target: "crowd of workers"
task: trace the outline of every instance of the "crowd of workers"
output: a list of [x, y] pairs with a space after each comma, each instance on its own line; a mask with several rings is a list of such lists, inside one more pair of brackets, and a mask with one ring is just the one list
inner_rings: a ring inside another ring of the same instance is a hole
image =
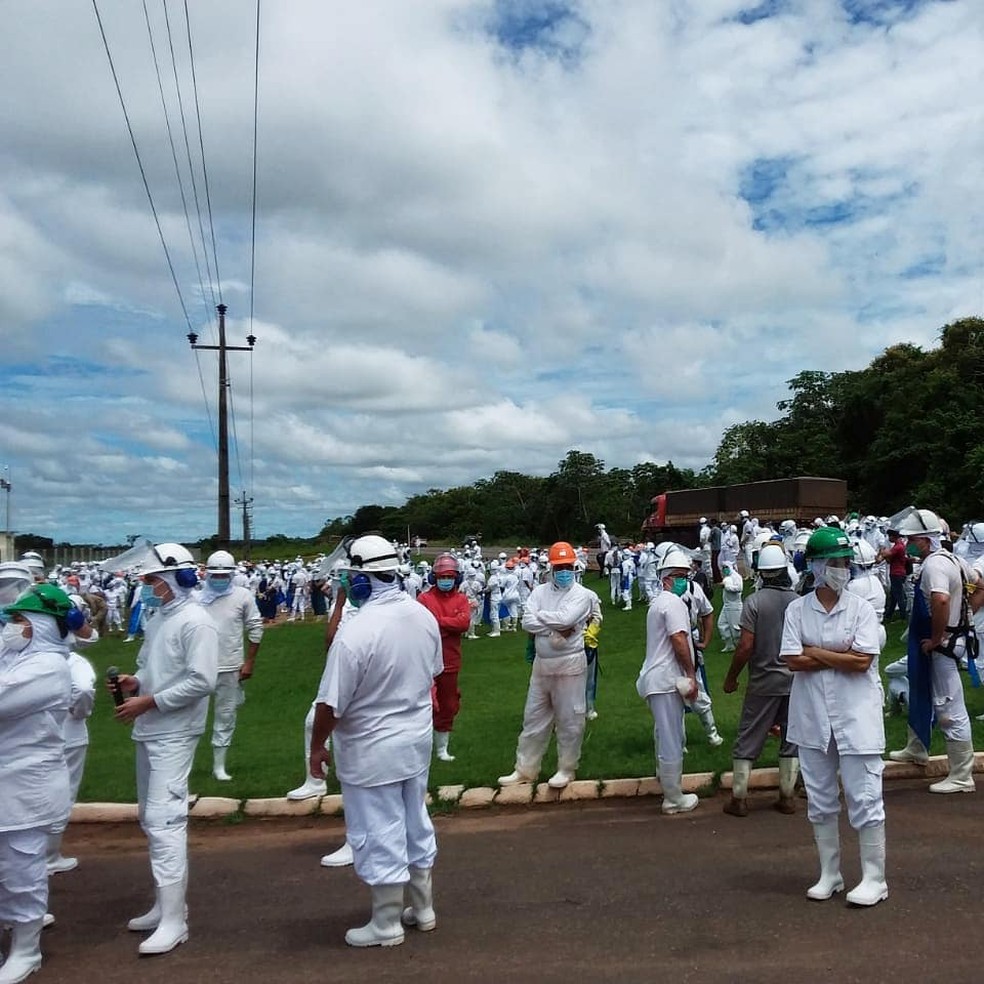
[[[537, 781], [551, 735], [556, 733], [558, 768], [547, 784], [561, 790], [576, 778], [586, 720], [593, 717], [602, 604], [586, 582], [592, 556], [566, 542], [485, 560], [477, 540], [416, 566], [409, 548], [371, 533], [346, 541], [332, 557], [259, 567], [238, 564], [226, 550], [212, 553], [201, 571], [188, 549], [177, 543], [154, 544], [128, 571], [110, 572], [80, 564], [49, 573], [37, 554], [0, 567], [0, 904], [0, 923], [11, 931], [0, 984], [15, 984], [41, 967], [41, 931], [48, 920], [48, 878], [77, 864], [61, 854], [61, 841], [82, 773], [97, 680], [80, 649], [129, 622], [129, 638], [142, 637], [134, 673], [109, 673], [117, 720], [133, 724], [140, 823], [148, 839], [154, 903], [127, 928], [148, 934], [138, 948], [142, 955], [167, 953], [186, 940], [188, 776], [213, 698], [213, 775], [223, 782], [244, 681], [253, 674], [264, 629], [282, 611], [303, 620], [310, 609], [328, 615], [324, 673], [305, 725], [306, 780], [286, 795], [295, 800], [324, 794], [327, 764], [333, 762], [345, 802], [346, 844], [321, 863], [352, 864], [371, 892], [371, 919], [346, 933], [346, 943], [360, 947], [403, 943], [405, 926], [428, 932], [436, 926], [431, 874], [438, 848], [425, 803], [431, 755], [451, 762], [450, 737], [458, 710], [462, 642], [487, 621], [489, 638], [520, 629], [529, 635], [530, 680], [513, 769], [498, 780], [502, 786]], [[721, 745], [702, 661], [715, 627], [711, 600], [719, 585], [723, 596], [717, 629], [731, 658], [723, 689], [732, 693], [747, 673], [726, 813], [745, 818], [750, 771], [771, 731], [779, 730], [780, 757], [778, 810], [795, 814], [794, 790], [801, 775], [821, 873], [806, 895], [820, 901], [841, 891], [839, 817], [841, 787], [859, 843], [863, 875], [847, 902], [866, 907], [887, 899], [883, 790], [884, 698], [878, 663], [889, 618], [909, 615], [907, 659], [890, 677], [890, 691], [909, 715], [909, 741], [890, 758], [925, 765], [933, 725], [946, 736], [949, 775], [928, 788], [935, 793], [973, 792], [973, 747], [960, 670], [977, 673], [976, 627], [984, 612], [984, 523], [969, 524], [956, 539], [936, 513], [911, 508], [891, 519], [819, 520], [808, 530], [786, 521], [775, 529], [743, 515], [735, 525], [702, 522], [696, 551], [675, 543], [618, 545], [598, 523], [597, 573], [609, 580], [614, 607], [646, 602], [646, 647], [636, 689], [650, 709], [664, 814], [689, 813], [699, 800], [682, 789], [685, 712], [697, 714], [710, 744]]]

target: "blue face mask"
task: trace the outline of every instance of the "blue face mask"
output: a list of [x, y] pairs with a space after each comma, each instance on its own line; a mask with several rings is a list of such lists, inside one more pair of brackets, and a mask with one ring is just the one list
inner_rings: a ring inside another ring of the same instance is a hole
[[163, 604], [163, 600], [154, 593], [154, 586], [149, 584], [142, 584], [140, 598], [142, 603], [145, 608], [158, 608]]
[[559, 588], [564, 588], [568, 587], [574, 583], [574, 572], [571, 570], [560, 570], [553, 573], [554, 584]]
[[438, 578], [436, 581], [436, 585], [438, 589], [444, 592], [449, 592], [454, 589], [455, 583], [454, 578]]
[[230, 590], [232, 585], [231, 576], [227, 575], [216, 575], [208, 574], [206, 579], [208, 585], [213, 592], [217, 594], [225, 593]]

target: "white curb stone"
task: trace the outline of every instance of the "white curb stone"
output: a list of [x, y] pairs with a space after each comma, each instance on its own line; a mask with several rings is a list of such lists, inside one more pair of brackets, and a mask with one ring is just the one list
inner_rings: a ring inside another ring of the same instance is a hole
[[662, 795], [662, 787], [657, 777], [645, 777], [638, 780], [638, 787], [637, 796], [643, 796]]
[[112, 803], [77, 803], [73, 806], [70, 818], [72, 822], [78, 823], [101, 822], [132, 822], [138, 819], [138, 804]]
[[319, 804], [317, 800], [292, 801], [285, 798], [262, 798], [246, 800], [244, 809], [245, 815], [257, 817], [261, 816], [270, 817], [310, 816], [317, 813]]
[[460, 784], [458, 785], [446, 785], [438, 788], [438, 799], [444, 802], [457, 803], [465, 790], [465, 786]]
[[496, 790], [490, 787], [475, 787], [464, 791], [459, 800], [459, 806], [464, 808], [483, 807], [491, 805], [496, 794]]
[[600, 782], [597, 780], [578, 780], [572, 782], [566, 787], [560, 791], [560, 802], [591, 800], [599, 798], [599, 792]]
[[602, 798], [616, 797], [633, 797], [639, 794], [640, 779], [625, 778], [621, 779], [602, 780], [601, 795]]
[[343, 811], [343, 798], [341, 794], [333, 794], [323, 796], [320, 801], [320, 814], [329, 816], [340, 815]]
[[500, 787], [495, 798], [496, 805], [529, 805], [533, 798], [533, 784], [529, 783], [517, 783], [517, 784]]
[[226, 817], [236, 813], [239, 809], [240, 801], [232, 798], [220, 797], [199, 797], [189, 811], [189, 816], [196, 818], [210, 819]]

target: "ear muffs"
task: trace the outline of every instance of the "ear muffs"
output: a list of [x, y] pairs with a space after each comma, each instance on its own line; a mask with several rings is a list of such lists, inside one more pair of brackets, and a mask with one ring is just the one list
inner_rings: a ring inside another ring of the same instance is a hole
[[[454, 579], [455, 589], [459, 588], [463, 580], [463, 575], [460, 571], [454, 574]], [[436, 586], [437, 578], [431, 570], [427, 577], [428, 583], [432, 586]]]
[[175, 581], [178, 586], [184, 588], [194, 588], [198, 582], [198, 576], [197, 571], [193, 568], [180, 568], [175, 571]]
[[350, 599], [355, 603], [362, 603], [369, 599], [372, 591], [372, 586], [370, 577], [363, 573], [354, 573], [349, 576], [347, 593]]

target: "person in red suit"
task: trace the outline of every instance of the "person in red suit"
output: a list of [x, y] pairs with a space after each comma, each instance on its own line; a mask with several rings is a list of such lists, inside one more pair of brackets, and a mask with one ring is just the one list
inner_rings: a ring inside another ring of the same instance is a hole
[[441, 637], [444, 671], [435, 678], [434, 739], [437, 757], [443, 761], [454, 761], [448, 747], [454, 719], [460, 709], [460, 693], [458, 689], [458, 676], [461, 665], [461, 637], [468, 631], [471, 617], [468, 599], [459, 590], [462, 578], [458, 560], [452, 554], [444, 553], [437, 557], [428, 578], [433, 588], [419, 595], [418, 599], [434, 616], [438, 623]]

